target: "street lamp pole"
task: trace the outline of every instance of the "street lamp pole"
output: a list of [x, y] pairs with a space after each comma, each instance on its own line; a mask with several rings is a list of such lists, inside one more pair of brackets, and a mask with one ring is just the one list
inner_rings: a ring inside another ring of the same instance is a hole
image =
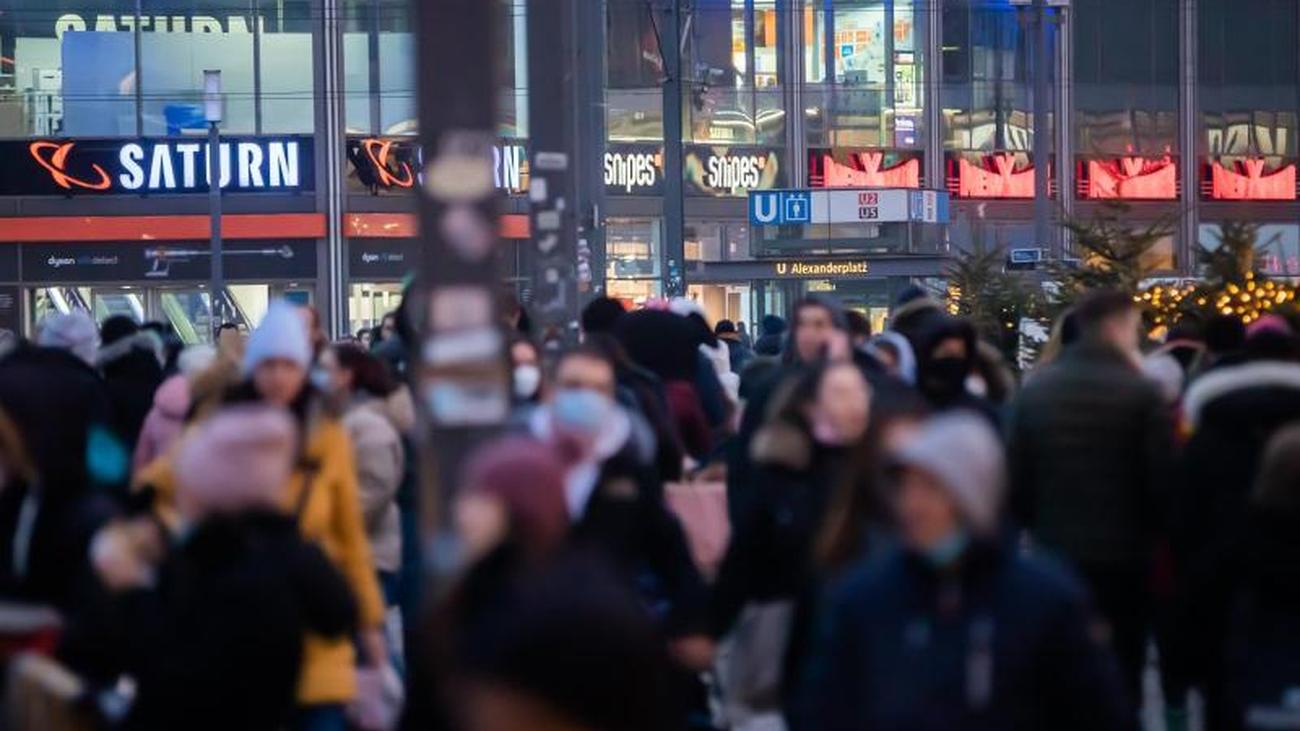
[[210, 219], [210, 329], [214, 338], [218, 327], [223, 323], [223, 296], [224, 288], [221, 185], [222, 179], [222, 161], [220, 151], [220, 137], [219, 126], [222, 120], [222, 87], [220, 70], [204, 70], [204, 115], [208, 128], [208, 172]]

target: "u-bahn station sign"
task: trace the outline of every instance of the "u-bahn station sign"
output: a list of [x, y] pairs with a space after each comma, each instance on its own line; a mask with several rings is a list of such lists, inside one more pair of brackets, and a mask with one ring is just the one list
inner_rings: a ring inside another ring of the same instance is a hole
[[942, 191], [906, 189], [874, 189], [833, 189], [753, 191], [748, 196], [752, 254], [759, 257], [815, 254], [880, 255], [937, 254], [944, 248], [950, 205], [949, 194]]

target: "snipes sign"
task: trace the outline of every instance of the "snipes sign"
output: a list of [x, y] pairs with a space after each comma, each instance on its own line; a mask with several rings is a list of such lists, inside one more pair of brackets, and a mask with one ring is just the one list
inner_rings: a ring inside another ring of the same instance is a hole
[[[91, 140], [61, 139], [3, 142], [0, 149], [6, 164], [0, 168], [0, 196], [56, 196], [182, 194], [206, 193], [209, 189], [208, 143], [203, 138], [163, 138], [127, 140]], [[314, 191], [313, 144], [311, 137], [278, 137], [274, 138], [225, 138], [220, 145], [220, 186], [231, 193], [279, 193]]]

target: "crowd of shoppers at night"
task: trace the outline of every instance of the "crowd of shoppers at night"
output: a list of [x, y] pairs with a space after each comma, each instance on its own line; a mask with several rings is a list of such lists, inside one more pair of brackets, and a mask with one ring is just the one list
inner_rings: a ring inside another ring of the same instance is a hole
[[1283, 318], [1188, 320], [1154, 342], [1131, 295], [1103, 289], [1085, 294], [1063, 314], [1038, 358], [1013, 364], [939, 300], [913, 287], [895, 305], [883, 331], [829, 299], [809, 298], [756, 324], [715, 321], [692, 300], [652, 301], [637, 308], [603, 297], [585, 305], [574, 342], [530, 330], [526, 306], [510, 307], [506, 345], [513, 413], [500, 433], [477, 441], [455, 478], [431, 488], [410, 380], [421, 348], [404, 308], [344, 342], [329, 343], [311, 309], [274, 301], [255, 328], [223, 324], [208, 345], [181, 346], [165, 327], [118, 316], [97, 323], [81, 311], [49, 316], [0, 356], [0, 642], [4, 728], [649, 731], [704, 729], [821, 731], [1236, 730], [1300, 728], [1300, 321]]

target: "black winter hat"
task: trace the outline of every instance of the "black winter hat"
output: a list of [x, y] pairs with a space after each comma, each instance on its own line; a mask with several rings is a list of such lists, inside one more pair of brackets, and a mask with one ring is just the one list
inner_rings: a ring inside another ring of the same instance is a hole
[[101, 342], [104, 347], [118, 341], [136, 334], [140, 329], [139, 325], [131, 318], [125, 315], [115, 315], [105, 319], [101, 326]]

